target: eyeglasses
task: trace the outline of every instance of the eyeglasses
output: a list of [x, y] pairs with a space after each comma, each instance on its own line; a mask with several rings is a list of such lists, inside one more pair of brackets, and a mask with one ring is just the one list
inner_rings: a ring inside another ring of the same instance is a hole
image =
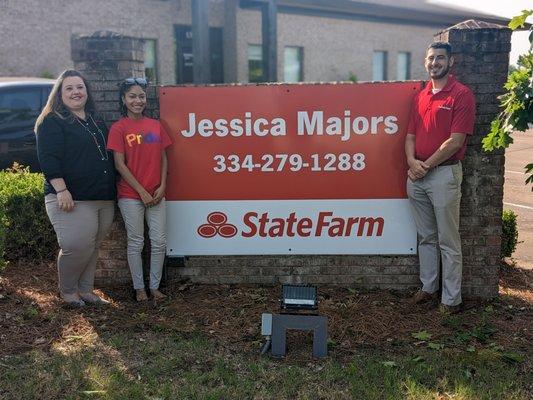
[[146, 79], [144, 78], [128, 78], [124, 80], [124, 83], [130, 85], [135, 85], [135, 84], [143, 86], [147, 86], [148, 83]]

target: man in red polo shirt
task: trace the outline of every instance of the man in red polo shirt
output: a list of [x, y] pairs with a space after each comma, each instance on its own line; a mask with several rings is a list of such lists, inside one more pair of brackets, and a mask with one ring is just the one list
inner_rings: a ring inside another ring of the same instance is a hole
[[405, 149], [408, 165], [407, 191], [418, 234], [418, 249], [422, 287], [413, 298], [413, 302], [418, 304], [436, 299], [439, 287], [439, 261], [442, 261], [442, 280], [441, 311], [451, 313], [459, 311], [462, 305], [461, 293], [462, 265], [461, 241], [459, 233], [459, 210], [461, 195], [462, 169], [461, 161], [465, 155], [467, 136], [473, 134], [475, 114], [475, 99], [471, 90], [457, 81], [454, 76], [449, 73], [454, 61], [451, 51], [451, 47], [448, 43], [436, 42], [429, 46], [426, 53], [425, 66], [430, 78], [425, 88], [414, 98], [405, 145]]

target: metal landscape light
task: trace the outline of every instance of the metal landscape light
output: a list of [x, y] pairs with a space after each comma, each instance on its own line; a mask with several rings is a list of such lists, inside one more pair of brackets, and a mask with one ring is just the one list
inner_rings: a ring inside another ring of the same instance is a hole
[[282, 312], [297, 312], [303, 310], [310, 311], [314, 311], [318, 310], [317, 291], [316, 286], [306, 285], [298, 284], [300, 285], [288, 284], [283, 284], [282, 289], [281, 308]]
[[296, 285], [292, 284], [284, 284], [282, 287], [282, 295], [280, 301], [280, 306], [281, 310], [280, 314], [262, 314], [262, 334], [268, 339], [260, 351], [263, 355], [271, 348], [273, 357], [281, 357], [285, 355], [286, 347], [286, 333], [287, 329], [313, 331], [313, 355], [316, 357], [325, 357], [327, 354], [327, 317], [318, 315], [318, 310], [317, 287], [303, 284]]

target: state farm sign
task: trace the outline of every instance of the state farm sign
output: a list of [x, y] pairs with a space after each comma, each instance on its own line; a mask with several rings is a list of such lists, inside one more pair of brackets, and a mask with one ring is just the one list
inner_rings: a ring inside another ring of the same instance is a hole
[[403, 150], [411, 99], [420, 89], [421, 83], [403, 83], [193, 87], [164, 87], [160, 89], [161, 119], [174, 144], [169, 151], [169, 173], [167, 187], [168, 255], [237, 254], [411, 254], [415, 252], [416, 234], [410, 214], [405, 188], [407, 166]]

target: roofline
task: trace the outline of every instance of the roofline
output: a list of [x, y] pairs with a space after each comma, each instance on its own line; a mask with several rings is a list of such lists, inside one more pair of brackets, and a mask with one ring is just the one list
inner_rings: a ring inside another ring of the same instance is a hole
[[[505, 26], [509, 23], [510, 19], [482, 14], [467, 14], [458, 10], [450, 9], [451, 14], [438, 13], [377, 4], [364, 3], [359, 1], [341, 0], [277, 0], [278, 12], [283, 13], [346, 19], [354, 19], [415, 25], [439, 27], [454, 25], [464, 20], [473, 18]], [[267, 0], [240, 0], [239, 4], [241, 8], [256, 8]]]

